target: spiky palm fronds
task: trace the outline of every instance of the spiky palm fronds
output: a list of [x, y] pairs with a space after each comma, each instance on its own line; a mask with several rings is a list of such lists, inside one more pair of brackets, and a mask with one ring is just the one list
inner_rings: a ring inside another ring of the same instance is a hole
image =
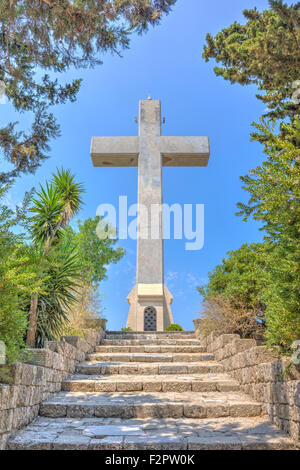
[[69, 170], [65, 170], [62, 168], [61, 170], [57, 169], [57, 173], [53, 174], [51, 182], [57, 188], [60, 193], [61, 197], [61, 201], [64, 206], [60, 219], [60, 224], [62, 228], [67, 225], [72, 217], [77, 214], [82, 204], [82, 200], [81, 196], [84, 192], [84, 188], [82, 183], [76, 183], [74, 180], [74, 175], [71, 174]]
[[43, 244], [41, 245], [46, 245], [49, 239], [53, 238], [55, 235], [59, 236], [59, 231], [57, 225], [60, 219], [62, 211], [64, 210], [64, 204], [61, 198], [60, 190], [52, 184], [46, 183], [46, 187], [40, 186], [40, 190], [37, 194], [38, 197], [33, 199], [33, 206], [29, 209], [34, 215], [31, 220], [31, 231], [34, 241]]
[[82, 270], [82, 265], [79, 257], [75, 250], [70, 248], [70, 246], [60, 242], [58, 246], [51, 253], [48, 257], [49, 264], [48, 269], [46, 283], [46, 294], [39, 295], [37, 311], [37, 323], [36, 346], [43, 347], [45, 340], [51, 340], [59, 338], [63, 327], [68, 320], [68, 310], [73, 304], [77, 302], [76, 295], [78, 289], [79, 289]]
[[57, 174], [53, 174], [50, 185], [47, 181], [46, 187], [40, 186], [40, 190], [37, 194], [38, 197], [33, 199], [33, 205], [30, 210], [35, 214], [32, 219], [32, 226], [31, 230], [33, 235], [34, 240], [43, 244], [46, 250], [50, 247], [55, 237], [59, 238], [61, 230], [68, 224], [70, 220], [79, 210], [82, 203], [81, 195], [84, 191], [82, 183], [76, 183], [74, 180], [75, 177], [67, 170], [57, 170]]
[[[82, 203], [81, 195], [84, 191], [83, 184], [74, 182], [74, 177], [69, 170], [60, 169], [53, 176], [50, 184], [46, 183], [46, 188], [41, 187], [38, 198], [34, 199], [31, 211], [35, 214], [32, 219], [32, 232], [34, 240], [41, 244], [43, 256], [50, 254], [50, 252], [59, 242], [60, 235], [65, 227], [69, 222], [72, 216], [78, 212]], [[37, 314], [38, 310], [39, 296], [36, 292], [32, 297], [31, 302], [26, 343], [29, 347], [33, 347], [36, 342]], [[56, 290], [53, 285], [49, 288], [48, 293], [54, 292], [57, 302], [63, 307], [64, 301], [67, 305], [70, 300], [70, 294], [67, 288], [64, 291]], [[54, 277], [59, 286], [60, 276], [66, 276], [64, 270], [69, 271], [69, 278], [73, 279], [70, 270], [72, 266], [72, 259], [69, 257], [69, 265], [65, 264], [60, 270], [56, 272]], [[44, 301], [44, 311], [49, 313], [48, 302]], [[60, 309], [53, 309], [51, 314], [55, 315], [55, 311], [60, 312]], [[68, 277], [64, 277], [65, 281]]]

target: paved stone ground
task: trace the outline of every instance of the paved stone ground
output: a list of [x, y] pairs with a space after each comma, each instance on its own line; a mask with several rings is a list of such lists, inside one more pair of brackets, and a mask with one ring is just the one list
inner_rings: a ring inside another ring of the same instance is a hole
[[27, 427], [14, 433], [8, 443], [8, 449], [122, 449], [126, 450], [151, 449], [155, 450], [210, 449], [293, 449], [297, 446], [283, 433], [269, 423], [261, 413], [261, 405], [239, 391], [239, 384], [223, 371], [223, 367], [214, 361], [212, 356], [205, 353], [192, 333], [176, 334], [157, 334], [121, 333], [114, 332], [107, 335], [103, 345], [99, 346], [88, 362], [77, 365], [77, 374], [62, 382], [62, 391], [41, 404], [39, 417]]
[[297, 447], [263, 417], [247, 418], [189, 419], [144, 419], [124, 420], [117, 418], [84, 418], [80, 419], [72, 418], [60, 418], [52, 419], [39, 417], [24, 430], [18, 432], [10, 441], [8, 445], [8, 449], [100, 449], [136, 450], [140, 449], [171, 450], [247, 449], [293, 449]]

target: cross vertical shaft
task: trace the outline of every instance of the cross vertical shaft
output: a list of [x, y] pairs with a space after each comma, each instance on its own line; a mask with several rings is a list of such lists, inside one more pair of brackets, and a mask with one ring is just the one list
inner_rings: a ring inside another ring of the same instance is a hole
[[[160, 149], [161, 125], [161, 105], [159, 100], [143, 100], [139, 102], [139, 148], [138, 171], [138, 205], [139, 209], [138, 218], [137, 263], [137, 284], [164, 284], [163, 257], [162, 216], [160, 210], [157, 220], [151, 210], [153, 207], [160, 208], [162, 203], [162, 157]], [[153, 232], [157, 233], [157, 238], [152, 238]]]
[[148, 99], [139, 101], [139, 137], [93, 137], [91, 144], [91, 155], [94, 166], [103, 167], [131, 167], [138, 166], [138, 216], [136, 284], [127, 298], [130, 308], [126, 327], [139, 331], [163, 331], [168, 324], [173, 323], [171, 308], [173, 298], [164, 283], [164, 272], [162, 194], [162, 166], [190, 166], [202, 167], [207, 166], [210, 153], [208, 137], [183, 137], [175, 136], [171, 137], [161, 136], [161, 104], [159, 100]]

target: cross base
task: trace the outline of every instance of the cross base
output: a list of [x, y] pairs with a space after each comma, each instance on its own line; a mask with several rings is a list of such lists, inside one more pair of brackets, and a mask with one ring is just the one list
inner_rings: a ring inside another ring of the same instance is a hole
[[128, 296], [127, 300], [130, 306], [126, 327], [130, 327], [134, 331], [164, 331], [167, 326], [173, 323], [171, 308], [173, 297], [166, 286], [162, 284], [136, 284]]

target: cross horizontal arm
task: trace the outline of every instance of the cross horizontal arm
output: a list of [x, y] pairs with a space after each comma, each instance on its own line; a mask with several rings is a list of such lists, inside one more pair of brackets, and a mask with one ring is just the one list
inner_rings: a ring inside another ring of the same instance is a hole
[[[207, 166], [210, 154], [209, 137], [171, 137], [161, 136], [159, 139], [159, 148], [162, 155], [162, 162], [163, 166], [176, 166], [180, 167], [184, 166], [188, 167], [195, 166]], [[93, 137], [91, 144], [91, 155], [94, 167], [125, 167], [138, 166], [139, 146], [139, 137]]]
[[162, 136], [160, 139], [160, 149], [163, 159], [163, 165], [166, 166], [207, 166], [210, 154], [209, 137], [170, 137]]
[[136, 166], [138, 165], [139, 143], [139, 137], [93, 137], [91, 144], [91, 155], [94, 166], [99, 167], [125, 167]]

